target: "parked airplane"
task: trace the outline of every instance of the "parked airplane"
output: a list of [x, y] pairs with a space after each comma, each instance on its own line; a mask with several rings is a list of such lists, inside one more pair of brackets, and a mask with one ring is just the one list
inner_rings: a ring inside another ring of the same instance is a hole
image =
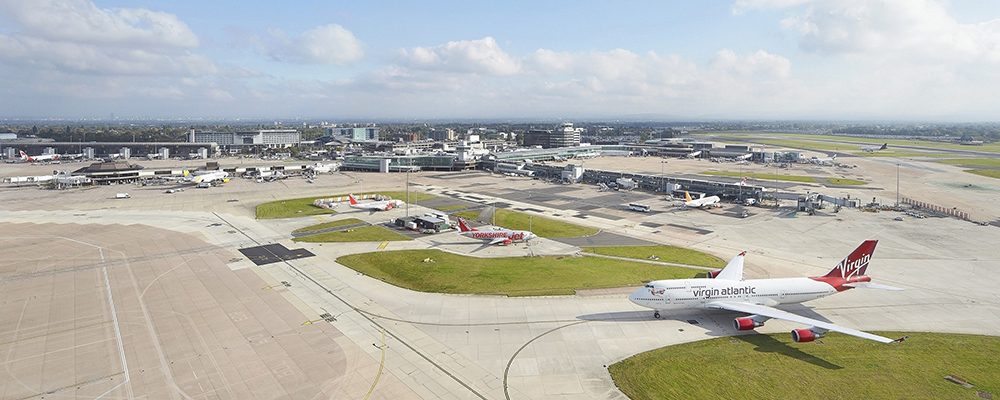
[[703, 208], [707, 207], [712, 206], [720, 202], [720, 198], [716, 196], [703, 197], [698, 199], [693, 199], [687, 191], [685, 191], [685, 199], [684, 206], [692, 208]]
[[352, 194], [349, 197], [350, 207], [366, 210], [373, 212], [378, 211], [387, 211], [397, 207], [403, 206], [405, 203], [400, 200], [368, 201], [370, 202], [358, 202]]
[[690, 158], [695, 158], [701, 155], [703, 152], [702, 150], [698, 150], [687, 154], [683, 157], [687, 158], [692, 159]]
[[518, 241], [526, 241], [537, 237], [532, 232], [523, 230], [512, 230], [504, 228], [497, 228], [493, 230], [479, 230], [468, 226], [464, 219], [459, 218], [460, 235], [475, 239], [486, 240], [490, 240], [487, 245], [501, 244], [505, 246]]
[[339, 164], [335, 163], [325, 164], [321, 163], [317, 163], [307, 168], [317, 174], [321, 174], [330, 173], [339, 170]]
[[[221, 183], [225, 183], [229, 181], [229, 176], [228, 172], [221, 170], [217, 170], [213, 171], [195, 171], [190, 178], [190, 182], [194, 184], [200, 184], [205, 183], [210, 184]], [[185, 170], [185, 177], [189, 177], [189, 172]]]
[[814, 164], [821, 165], [829, 165], [834, 163], [837, 157], [837, 154], [834, 154], [834, 155], [828, 158], [822, 158], [814, 157], [809, 160]]
[[718, 309], [746, 313], [751, 315], [734, 319], [734, 326], [738, 331], [751, 330], [761, 326], [769, 319], [774, 318], [809, 325], [807, 329], [796, 329], [791, 332], [794, 342], [810, 342], [825, 335], [829, 330], [884, 343], [900, 341], [906, 338], [895, 340], [780, 310], [773, 307], [782, 304], [795, 304], [817, 299], [854, 288], [893, 290], [903, 290], [895, 287], [873, 283], [865, 273], [877, 243], [877, 240], [866, 240], [825, 276], [806, 278], [786, 278], [743, 280], [744, 251], [733, 258], [723, 270], [710, 272], [710, 278], [664, 280], [651, 282], [631, 294], [628, 299], [641, 306], [654, 309], [654, 318], [660, 318], [660, 310], [695, 308]]
[[63, 157], [59, 154], [48, 154], [44, 155], [32, 156], [27, 155], [24, 151], [20, 151], [20, 155], [22, 160], [28, 162], [37, 162], [56, 161], [61, 159]]
[[861, 149], [865, 152], [876, 152], [881, 150], [885, 150], [889, 147], [887, 147], [887, 143], [882, 144], [884, 145], [878, 146], [871, 146], [861, 147]]

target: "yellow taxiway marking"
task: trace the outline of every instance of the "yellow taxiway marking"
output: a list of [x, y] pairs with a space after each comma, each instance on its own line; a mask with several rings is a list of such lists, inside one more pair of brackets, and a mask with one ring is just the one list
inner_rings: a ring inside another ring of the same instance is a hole
[[385, 362], [386, 348], [387, 348], [385, 331], [382, 329], [382, 345], [380, 346], [381, 354], [380, 364], [375, 378], [371, 386], [368, 391], [364, 397], [364, 400], [368, 400], [372, 394], [376, 387], [379, 381], [383, 371]]
[[379, 250], [382, 250], [386, 248], [389, 243], [389, 241], [382, 241], [378, 247]]

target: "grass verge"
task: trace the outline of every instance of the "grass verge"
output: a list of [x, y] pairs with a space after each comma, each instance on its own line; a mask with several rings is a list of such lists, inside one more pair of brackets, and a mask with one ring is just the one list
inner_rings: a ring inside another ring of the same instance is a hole
[[972, 168], [983, 167], [996, 168], [1000, 169], [1000, 159], [990, 158], [959, 158], [957, 159], [953, 158], [949, 159], [936, 160], [936, 162], [952, 165]]
[[[730, 132], [707, 132], [703, 134], [716, 135], [732, 141], [746, 141], [785, 147], [813, 150], [846, 151], [860, 151], [862, 147], [887, 143], [890, 151], [895, 146], [912, 146], [932, 150], [969, 150], [996, 153], [1000, 153], [1000, 142], [990, 143], [977, 146], [963, 145], [956, 143], [939, 142], [928, 140], [867, 138], [850, 136], [799, 134], [768, 132]], [[862, 145], [856, 143], [869, 143], [869, 145]], [[838, 142], [856, 142], [854, 143], [836, 143]]]
[[257, 219], [276, 219], [331, 214], [335, 214], [337, 211], [313, 206], [313, 201], [317, 198], [301, 198], [281, 200], [264, 203], [257, 206], [255, 212]]
[[971, 169], [964, 172], [966, 172], [982, 176], [993, 178], [1000, 179], [1000, 170], [994, 169]]
[[448, 212], [456, 210], [463, 209], [468, 207], [468, 205], [462, 204], [447, 204], [442, 206], [434, 207], [434, 208], [440, 211], [444, 212]]
[[653, 256], [658, 257], [658, 261], [692, 265], [716, 268], [721, 268], [725, 266], [726, 262], [722, 259], [700, 251], [675, 246], [663, 245], [654, 245], [652, 246], [617, 246], [583, 247], [583, 251], [596, 254], [639, 259], [649, 259]]
[[826, 178], [827, 181], [832, 185], [848, 186], [853, 185], [863, 185], [867, 184], [867, 182], [859, 180], [847, 178]]
[[340, 231], [327, 232], [318, 234], [299, 237], [293, 239], [294, 241], [299, 242], [321, 243], [326, 242], [363, 242], [386, 241], [401, 241], [412, 240], [410, 237], [403, 235], [392, 230], [381, 226], [367, 226], [363, 227]]
[[[260, 204], [257, 206], [255, 211], [257, 219], [272, 219], [301, 217], [314, 215], [335, 214], [335, 211], [313, 206], [315, 199], [334, 197], [347, 196], [347, 193], [331, 195], [279, 200]], [[409, 194], [410, 202], [416, 204], [437, 197], [426, 193], [411, 191]], [[375, 193], [390, 197], [394, 199], [406, 200], [406, 191], [379, 191], [365, 193]]]
[[300, 233], [312, 231], [316, 231], [326, 229], [334, 228], [338, 227], [363, 223], [365, 221], [355, 218], [348, 218], [344, 219], [338, 220], [312, 225], [294, 230], [293, 233]]
[[[768, 335], [749, 335], [720, 338], [666, 347], [633, 356], [610, 366], [609, 371], [618, 387], [632, 400], [680, 398], [749, 399], [829, 398], [860, 399], [975, 399], [977, 389], [996, 395], [1000, 392], [1000, 360], [992, 349], [1000, 348], [1000, 337], [955, 334], [909, 333], [910, 338], [901, 344], [887, 345], [835, 333], [822, 339], [822, 343], [793, 343], [787, 333]], [[967, 389], [943, 379], [946, 375], [958, 376], [975, 385], [976, 389]], [[902, 333], [881, 333], [888, 337], [900, 337]], [[705, 377], [723, 377], [706, 384]]]
[[[509, 229], [520, 230], [530, 230], [538, 236], [548, 238], [564, 238], [588, 236], [598, 233], [599, 229], [591, 227], [578, 225], [558, 220], [505, 209], [496, 209], [495, 221], [496, 225]], [[478, 219], [481, 210], [470, 210], [457, 213], [454, 215], [469, 220]], [[482, 221], [491, 223], [493, 221]]]
[[[346, 255], [336, 259], [339, 263], [360, 272], [400, 287], [423, 292], [470, 294], [501, 294], [513, 296], [548, 295], [568, 295], [579, 289], [601, 288], [640, 285], [644, 281], [663, 279], [693, 278], [701, 271], [686, 268], [659, 266], [636, 262], [589, 257], [557, 256], [533, 257], [481, 258], [459, 255], [436, 250], [403, 250]], [[427, 258], [433, 262], [423, 262]]]

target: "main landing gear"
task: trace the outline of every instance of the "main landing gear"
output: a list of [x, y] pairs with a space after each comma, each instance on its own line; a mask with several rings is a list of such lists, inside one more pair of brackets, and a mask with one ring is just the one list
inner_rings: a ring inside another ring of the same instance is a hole
[[658, 311], [654, 311], [654, 313], [653, 315], [655, 319], [660, 319], [661, 317], [660, 313]]

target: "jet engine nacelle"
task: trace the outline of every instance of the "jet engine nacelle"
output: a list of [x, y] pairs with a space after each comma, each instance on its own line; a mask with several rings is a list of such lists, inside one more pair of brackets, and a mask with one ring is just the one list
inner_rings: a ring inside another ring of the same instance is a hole
[[734, 326], [736, 330], [742, 331], [751, 330], [764, 325], [764, 323], [753, 319], [752, 317], [741, 317], [734, 319]]
[[796, 329], [791, 331], [793, 341], [798, 342], [811, 342], [818, 338], [824, 337], [822, 333], [817, 332], [810, 329]]
[[707, 273], [707, 277], [711, 279], [713, 279], [717, 277], [722, 271], [721, 268], [720, 270], [716, 270], [708, 271]]

